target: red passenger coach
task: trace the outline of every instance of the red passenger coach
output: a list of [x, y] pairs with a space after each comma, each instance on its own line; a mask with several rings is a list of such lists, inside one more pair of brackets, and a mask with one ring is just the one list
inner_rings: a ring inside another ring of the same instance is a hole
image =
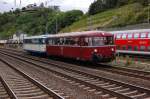
[[115, 48], [113, 39], [113, 35], [109, 33], [101, 32], [103, 31], [91, 31], [89, 32], [82, 32], [66, 33], [62, 34], [52, 35], [47, 39], [47, 55], [52, 56], [59, 56], [63, 57], [76, 59], [79, 60], [87, 61], [102, 62], [107, 62], [112, 61], [115, 57]]
[[115, 43], [117, 47], [117, 53], [125, 54], [129, 54], [144, 55], [144, 56], [146, 55], [150, 55], [150, 29], [143, 29], [139, 30], [132, 30], [120, 31], [116, 31], [112, 32], [115, 36]]

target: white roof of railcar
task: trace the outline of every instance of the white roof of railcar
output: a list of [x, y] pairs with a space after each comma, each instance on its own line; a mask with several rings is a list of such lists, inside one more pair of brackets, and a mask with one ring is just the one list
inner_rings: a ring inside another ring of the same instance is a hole
[[109, 33], [114, 33], [112, 34], [119, 33], [137, 33], [146, 32], [150, 32], [150, 29], [138, 29], [134, 30], [126, 30], [114, 31], [109, 31]]
[[0, 40], [0, 43], [6, 43], [8, 41], [6, 40]]
[[37, 39], [42, 38], [46, 38], [50, 35], [40, 35], [36, 36], [32, 36], [26, 37], [23, 39]]
[[101, 33], [99, 34], [104, 33], [103, 35], [107, 34], [108, 35], [112, 35], [108, 32], [102, 31], [84, 31], [82, 32], [74, 32], [66, 33], [62, 33], [54, 35], [50, 35], [47, 37], [59, 37], [72, 36], [78, 36], [87, 35], [91, 35], [93, 32], [93, 34], [96, 33]]
[[[45, 38], [50, 37], [48, 38], [53, 37], [59, 37], [72, 36], [78, 36], [87, 35], [91, 35], [93, 32], [93, 34], [96, 33], [101, 33], [99, 34], [106, 35], [113, 35], [111, 33], [103, 31], [85, 31], [81, 32], [73, 32], [65, 33], [55, 34], [43, 35], [33, 36], [23, 38], [25, 39], [32, 39], [41, 38]], [[104, 34], [102, 34], [102, 33], [103, 33]]]

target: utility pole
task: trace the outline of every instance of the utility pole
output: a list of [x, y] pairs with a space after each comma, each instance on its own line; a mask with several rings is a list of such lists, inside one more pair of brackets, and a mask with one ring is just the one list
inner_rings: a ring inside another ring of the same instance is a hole
[[58, 21], [56, 16], [56, 34], [58, 33], [58, 22], [57, 21]]
[[16, 7], [16, 0], [14, 0], [14, 4]]
[[[14, 0], [14, 5], [17, 6], [17, 2], [18, 1]], [[21, 0], [20, 1], [19, 6], [21, 6], [22, 2]]]

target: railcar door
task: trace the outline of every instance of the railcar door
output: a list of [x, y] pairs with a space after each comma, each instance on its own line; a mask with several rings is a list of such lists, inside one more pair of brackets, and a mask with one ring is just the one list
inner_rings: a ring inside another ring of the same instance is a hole
[[85, 60], [91, 60], [91, 54], [92, 56], [91, 52], [92, 50], [90, 44], [90, 43], [89, 39], [90, 41], [89, 37], [81, 37], [80, 40], [80, 45], [81, 47], [80, 52], [80, 56], [81, 60], [87, 61]]

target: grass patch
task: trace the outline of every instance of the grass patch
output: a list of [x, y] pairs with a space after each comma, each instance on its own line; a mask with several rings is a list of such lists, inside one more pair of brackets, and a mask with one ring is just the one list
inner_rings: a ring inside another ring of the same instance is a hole
[[[72, 25], [61, 30], [61, 32], [67, 32], [80, 31], [84, 31], [89, 29], [89, 23], [93, 24], [92, 25], [92, 28], [95, 29], [103, 28], [116, 27], [121, 27], [127, 25], [133, 24], [140, 23], [146, 20], [147, 18], [147, 14], [148, 8], [144, 8], [143, 6], [138, 3], [134, 3], [136, 4], [131, 4], [124, 6], [106, 11], [92, 16], [84, 16], [81, 20], [78, 21], [72, 24]], [[90, 17], [91, 21], [90, 23], [89, 21], [89, 17]]]

